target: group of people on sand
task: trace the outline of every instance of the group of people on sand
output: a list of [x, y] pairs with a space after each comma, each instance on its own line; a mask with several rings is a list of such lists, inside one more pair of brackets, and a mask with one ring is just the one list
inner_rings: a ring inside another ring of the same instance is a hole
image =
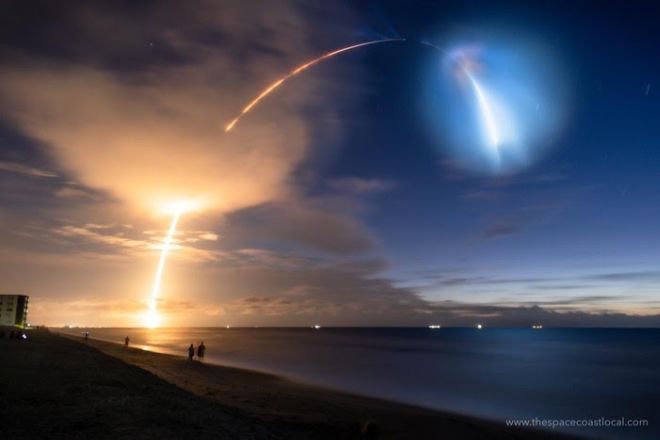
[[192, 342], [188, 348], [188, 359], [189, 361], [193, 361], [195, 354], [195, 350], [197, 354], [197, 358], [200, 362], [204, 360], [205, 352], [206, 347], [205, 346], [203, 340], [198, 346], [196, 351]]

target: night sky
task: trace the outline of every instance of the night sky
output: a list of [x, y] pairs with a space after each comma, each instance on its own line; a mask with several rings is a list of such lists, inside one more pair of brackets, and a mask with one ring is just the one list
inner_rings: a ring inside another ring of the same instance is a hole
[[[539, 322], [549, 326], [660, 326], [660, 124], [660, 9], [649, 2], [484, 2], [160, 2], [48, 2], [17, 0], [0, 5], [0, 291], [30, 294], [30, 321], [54, 325], [140, 325], [169, 218], [160, 207], [169, 200], [203, 199], [201, 208], [183, 215], [166, 268], [159, 308], [166, 325], [454, 325], [527, 326]], [[467, 111], [471, 96], [442, 70], [448, 51], [477, 44], [483, 64], [475, 75], [501, 74], [492, 89], [506, 103], [513, 90], [528, 98], [526, 87], [537, 80], [532, 111], [519, 110], [519, 126], [553, 122], [550, 130], [515, 141], [520, 149], [531, 153], [512, 167], [474, 165], [462, 156], [474, 150], [483, 126]], [[227, 135], [222, 127], [267, 85], [301, 63], [338, 47], [381, 38], [406, 38], [348, 52], [309, 69], [272, 93]]]

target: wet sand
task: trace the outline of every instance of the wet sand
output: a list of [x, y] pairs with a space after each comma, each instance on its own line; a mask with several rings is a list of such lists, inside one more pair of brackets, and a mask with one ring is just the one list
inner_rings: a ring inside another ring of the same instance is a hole
[[111, 343], [34, 331], [28, 341], [0, 341], [1, 363], [0, 395], [7, 406], [0, 416], [5, 438], [113, 438], [152, 439], [221, 438], [242, 439], [317, 438], [324, 439], [353, 438], [411, 439], [521, 439], [560, 438], [557, 434], [508, 428], [500, 424], [322, 388], [294, 382], [281, 377], [247, 370], [188, 361], [183, 357], [155, 353]]

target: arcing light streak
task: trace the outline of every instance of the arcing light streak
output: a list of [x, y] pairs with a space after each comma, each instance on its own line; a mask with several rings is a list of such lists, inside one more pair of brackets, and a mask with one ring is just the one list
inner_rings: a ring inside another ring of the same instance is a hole
[[274, 82], [261, 92], [258, 96], [248, 103], [237, 117], [236, 117], [225, 126], [225, 132], [229, 132], [236, 125], [238, 121], [263, 99], [276, 89], [286, 81], [312, 66], [324, 60], [347, 51], [370, 45], [389, 42], [400, 41], [405, 41], [405, 39], [398, 38], [396, 39], [389, 39], [377, 40], [356, 44], [338, 49], [327, 53], [316, 58], [297, 67], [279, 79]]
[[[499, 161], [499, 149], [501, 142], [500, 136], [495, 119], [495, 115], [488, 96], [479, 82], [474, 76], [470, 70], [470, 60], [462, 59], [459, 62], [458, 67], [468, 80], [477, 99], [481, 116], [488, 139], [488, 144], [497, 154]], [[420, 43], [433, 48], [444, 54], [448, 55], [447, 51], [440, 47], [426, 41]]]
[[[490, 146], [499, 154], [500, 137], [495, 120], [494, 113], [489, 100], [481, 85], [472, 74], [466, 60], [459, 60], [459, 69], [467, 78], [476, 96]], [[442, 48], [426, 41], [421, 41], [420, 43], [437, 50], [444, 55], [448, 55], [448, 52]]]
[[[439, 139], [438, 146], [451, 155], [456, 164], [470, 170], [491, 175], [503, 175], [519, 171], [534, 162], [553, 144], [552, 140], [562, 127], [566, 112], [563, 108], [568, 102], [564, 83], [566, 79], [549, 49], [519, 38], [483, 34], [483, 41], [474, 40], [474, 35], [471, 31], [470, 40], [465, 40], [459, 35], [448, 47], [440, 47], [426, 41], [419, 42], [440, 53], [441, 62], [430, 64], [428, 85], [424, 88], [429, 128]], [[438, 72], [443, 78], [438, 82]], [[455, 110], [447, 112], [447, 106]]]
[[470, 73], [466, 72], [466, 74], [474, 90], [481, 112], [489, 141], [491, 147], [497, 151], [499, 150], [500, 139], [490, 103], [481, 86], [478, 82]]
[[159, 317], [157, 311], [157, 302], [160, 291], [165, 264], [171, 245], [182, 210], [179, 210], [174, 212], [167, 234], [164, 240], [155, 276], [150, 298], [148, 314], [145, 323], [149, 327], [157, 327], [159, 323]]

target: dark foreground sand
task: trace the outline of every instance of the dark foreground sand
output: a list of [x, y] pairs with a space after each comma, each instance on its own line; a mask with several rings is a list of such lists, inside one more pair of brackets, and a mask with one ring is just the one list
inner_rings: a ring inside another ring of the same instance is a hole
[[295, 383], [279, 377], [246, 370], [192, 363], [181, 357], [159, 354], [94, 340], [88, 342], [41, 331], [32, 333], [28, 341], [0, 340], [0, 438], [7, 439], [305, 439], [381, 438], [386, 439], [518, 439], [559, 438], [549, 433], [510, 429], [498, 424]]

